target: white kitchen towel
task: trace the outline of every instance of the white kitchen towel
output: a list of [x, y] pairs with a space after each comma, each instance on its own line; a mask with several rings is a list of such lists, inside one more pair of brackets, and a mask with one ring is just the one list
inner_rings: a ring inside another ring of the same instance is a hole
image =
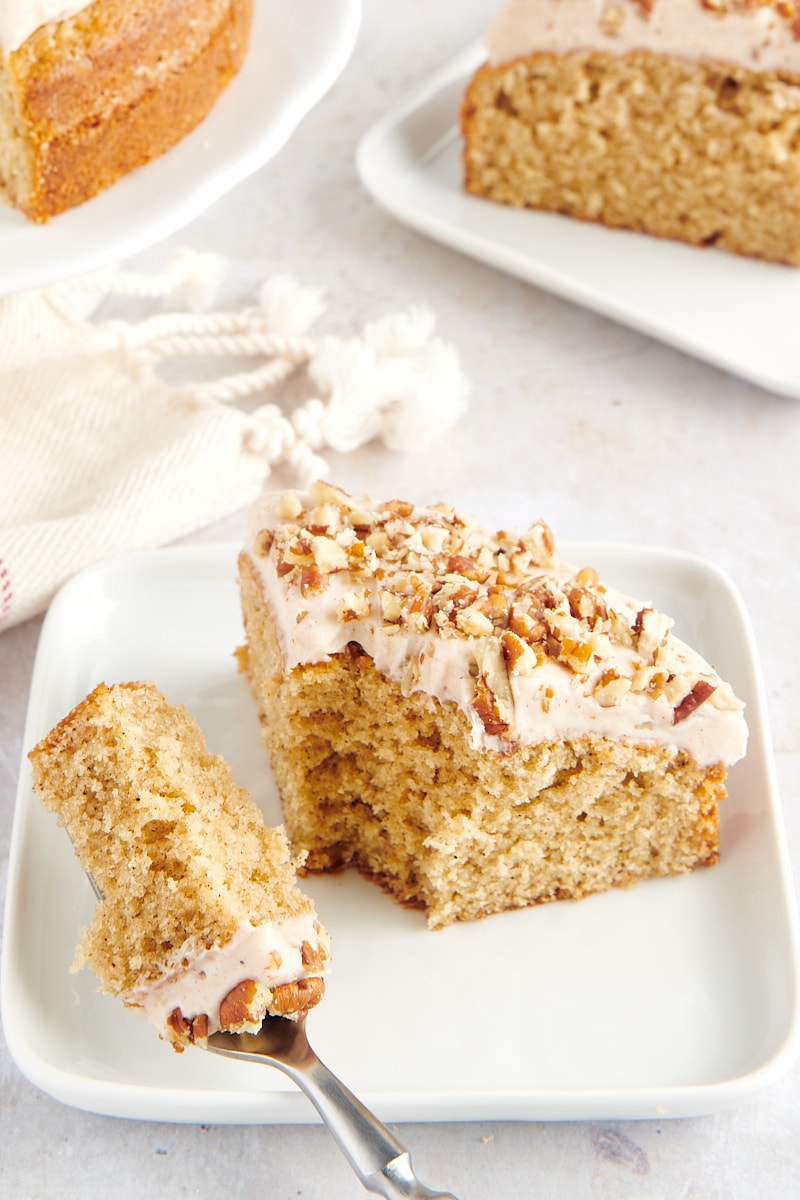
[[[0, 630], [43, 610], [57, 589], [78, 570], [111, 555], [166, 544], [245, 506], [260, 493], [274, 465], [287, 464], [302, 487], [326, 472], [323, 450], [349, 451], [376, 437], [398, 452], [433, 445], [465, 409], [467, 387], [454, 349], [433, 336], [434, 317], [424, 308], [377, 320], [350, 337], [311, 336], [309, 331], [325, 309], [320, 291], [283, 277], [268, 280], [259, 291], [257, 304], [237, 311], [201, 311], [219, 285], [226, 263], [216, 256], [182, 250], [159, 276], [113, 269], [0, 300]], [[139, 296], [154, 311], [136, 320], [97, 319], [97, 307], [108, 296]], [[192, 359], [202, 378], [170, 383], [156, 369]], [[301, 378], [302, 401], [281, 394], [280, 387], [294, 374]], [[225, 374], [208, 366], [226, 359], [247, 360], [247, 369]], [[269, 390], [280, 403], [258, 403]]]

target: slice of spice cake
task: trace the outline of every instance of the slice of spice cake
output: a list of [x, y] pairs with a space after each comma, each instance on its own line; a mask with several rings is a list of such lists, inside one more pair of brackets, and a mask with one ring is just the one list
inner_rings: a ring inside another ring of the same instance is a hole
[[793, 0], [506, 0], [484, 37], [488, 57], [466, 87], [461, 113], [466, 191], [501, 204], [538, 209], [789, 264], [800, 265], [800, 24]]
[[97, 195], [122, 177], [169, 150], [203, 121], [243, 64], [249, 42], [253, 0], [125, 0], [4, 0], [0, 6], [0, 196], [23, 212], [30, 220], [41, 223]]
[[249, 540], [238, 561], [246, 641], [239, 657], [254, 690], [293, 848], [307, 854], [305, 868], [321, 872], [354, 865], [403, 903], [424, 909], [431, 927], [549, 900], [569, 898], [717, 862], [719, 846], [718, 806], [725, 794], [726, 769], [744, 753], [747, 734], [741, 703], [708, 663], [670, 633], [670, 618], [602, 583], [591, 566], [577, 570], [560, 562], [549, 528], [539, 520], [522, 536], [488, 531], [447, 506], [359, 500], [328, 484], [316, 483], [308, 495], [267, 495], [251, 511]]
[[30, 752], [34, 785], [45, 807], [66, 827], [79, 860], [102, 894], [93, 920], [84, 933], [75, 966], [89, 965], [106, 991], [147, 1017], [178, 1050], [220, 1029], [254, 1031], [268, 1013], [297, 1019], [320, 1000], [330, 944], [309, 898], [300, 891], [283, 829], [268, 829], [256, 804], [234, 781], [226, 761], [208, 751], [201, 730], [185, 708], [171, 705], [151, 683], [129, 683], [108, 687], [101, 684]]

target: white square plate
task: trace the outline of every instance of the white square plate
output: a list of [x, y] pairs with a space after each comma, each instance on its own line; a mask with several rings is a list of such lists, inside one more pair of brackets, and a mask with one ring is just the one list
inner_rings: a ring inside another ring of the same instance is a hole
[[362, 182], [377, 201], [403, 223], [449, 246], [778, 393], [800, 398], [800, 347], [795, 318], [800, 302], [800, 270], [576, 220], [561, 215], [508, 208], [465, 194], [462, 188], [461, 143], [457, 127], [459, 110], [466, 83], [485, 56], [480, 44], [474, 44], [436, 72], [368, 131], [358, 147], [357, 165]]
[[342, 71], [351, 53], [360, 22], [362, 0], [256, 0], [249, 50], [243, 67], [201, 125], [163, 155], [121, 179], [101, 195], [52, 219], [46, 226], [29, 222], [22, 214], [0, 203], [0, 296], [50, 284], [121, 260], [177, 231], [276, 155], [305, 115], [316, 105]]
[[[750, 740], [747, 758], [733, 769], [722, 819], [722, 861], [716, 868], [583, 900], [547, 905], [431, 932], [420, 913], [404, 910], [354, 872], [306, 881], [334, 941], [334, 964], [325, 1000], [308, 1021], [311, 1038], [321, 1056], [383, 1120], [620, 1118], [693, 1115], [729, 1106], [787, 1070], [798, 1045], [798, 930], [773, 774], [763, 694], [747, 619], [726, 577], [699, 559], [646, 548], [575, 544], [562, 547], [565, 559], [593, 565], [618, 586], [672, 613], [678, 633], [708, 656], [746, 701]], [[68, 973], [81, 928], [91, 916], [93, 898], [66, 836], [32, 794], [27, 758], [23, 760], [11, 847], [2, 983], [3, 1018], [9, 1046], [21, 1070], [39, 1087], [66, 1103], [112, 1115], [172, 1121], [261, 1123], [315, 1120], [310, 1104], [277, 1072], [192, 1051], [177, 1056], [146, 1023], [97, 991], [89, 972]], [[272, 823], [280, 820], [277, 796], [260, 742], [255, 708], [232, 654], [242, 638], [233, 546], [175, 548], [118, 559], [86, 571], [61, 590], [44, 623], [32, 683], [24, 746], [28, 750], [97, 683], [149, 678], [196, 715], [212, 749], [225, 755]]]

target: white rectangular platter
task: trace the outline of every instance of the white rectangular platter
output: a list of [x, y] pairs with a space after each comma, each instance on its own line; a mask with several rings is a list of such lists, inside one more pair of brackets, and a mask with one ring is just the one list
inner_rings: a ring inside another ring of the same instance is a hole
[[[788, 1070], [798, 1046], [798, 936], [760, 677], [746, 614], [726, 577], [698, 558], [637, 546], [564, 545], [566, 560], [595, 566], [608, 580], [674, 615], [678, 634], [698, 646], [746, 700], [751, 739], [746, 759], [733, 769], [722, 821], [722, 861], [716, 868], [583, 900], [553, 904], [430, 932], [421, 914], [403, 909], [353, 872], [306, 881], [333, 939], [334, 965], [324, 1003], [309, 1017], [309, 1036], [322, 1057], [383, 1120], [627, 1118], [695, 1115], [732, 1105]], [[177, 1056], [147, 1024], [98, 992], [89, 972], [69, 973], [80, 929], [90, 918], [94, 899], [66, 836], [32, 794], [27, 758], [23, 760], [12, 839], [2, 972], [3, 1022], [12, 1055], [33, 1084], [65, 1103], [106, 1114], [166, 1121], [258, 1123], [314, 1121], [314, 1111], [288, 1080], [269, 1068], [223, 1060], [193, 1050]], [[26, 751], [98, 683], [148, 678], [196, 714], [212, 749], [225, 755], [272, 823], [281, 817], [246, 681], [237, 672], [233, 651], [242, 639], [233, 546], [178, 547], [120, 559], [89, 569], [62, 589], [45, 620], [35, 666], [25, 736]]]

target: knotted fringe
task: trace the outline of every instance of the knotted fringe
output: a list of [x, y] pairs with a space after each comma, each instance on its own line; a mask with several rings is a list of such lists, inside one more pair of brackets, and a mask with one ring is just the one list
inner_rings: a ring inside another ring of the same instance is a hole
[[243, 434], [245, 451], [263, 456], [270, 466], [287, 463], [304, 485], [328, 471], [320, 450], [350, 451], [376, 438], [397, 452], [434, 446], [465, 410], [468, 389], [455, 350], [434, 336], [435, 318], [426, 308], [416, 308], [365, 325], [352, 337], [310, 336], [310, 328], [326, 310], [320, 290], [278, 276], [262, 284], [256, 305], [234, 312], [201, 312], [217, 291], [226, 263], [218, 256], [184, 249], [177, 252], [162, 275], [108, 269], [57, 285], [49, 291], [55, 303], [73, 312], [87, 298], [95, 307], [106, 296], [125, 296], [159, 299], [166, 310], [132, 323], [113, 319], [103, 324], [144, 365], [194, 357], [254, 359], [252, 368], [179, 388], [200, 405], [235, 404], [274, 390], [302, 368], [315, 392], [286, 415], [276, 403], [264, 404], [246, 415]]

